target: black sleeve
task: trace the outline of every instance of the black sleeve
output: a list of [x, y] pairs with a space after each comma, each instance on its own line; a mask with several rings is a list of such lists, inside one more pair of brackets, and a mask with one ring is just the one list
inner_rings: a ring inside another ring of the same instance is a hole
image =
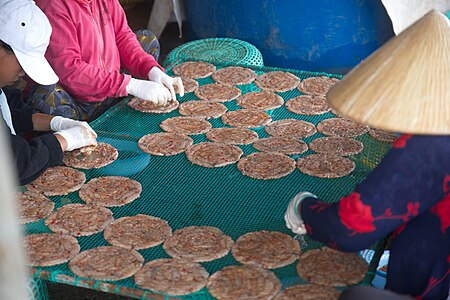
[[[11, 141], [13, 155], [19, 179], [21, 185], [27, 184], [35, 179], [44, 171], [49, 167], [63, 164], [62, 163], [63, 157], [63, 152], [57, 139], [53, 134], [46, 134], [32, 139], [29, 142], [23, 138], [9, 133]], [[6, 126], [3, 120], [3, 123], [2, 127]]]
[[[19, 135], [15, 135], [11, 134], [8, 126], [0, 115], [1, 130], [5, 130], [6, 134], [10, 135], [13, 157], [19, 179], [21, 185], [27, 184], [35, 179], [44, 171], [49, 167], [62, 164], [63, 156], [63, 152], [57, 139], [53, 134], [43, 134], [28, 141]], [[14, 128], [17, 133], [22, 132], [31, 132], [33, 128], [32, 119], [32, 108], [24, 102], [20, 91], [11, 89], [3, 89], [7, 98], [11, 113]]]
[[32, 116], [33, 110], [31, 106], [25, 103], [22, 94], [20, 90], [8, 88], [3, 88], [7, 99], [11, 114], [14, 129], [18, 132], [29, 132], [33, 131]]

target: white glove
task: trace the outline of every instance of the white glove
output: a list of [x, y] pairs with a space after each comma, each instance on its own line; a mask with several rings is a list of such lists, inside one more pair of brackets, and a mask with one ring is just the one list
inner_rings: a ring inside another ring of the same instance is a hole
[[155, 82], [162, 84], [164, 86], [169, 89], [172, 97], [171, 100], [176, 100], [175, 89], [175, 87], [177, 87], [177, 91], [179, 91], [180, 97], [184, 96], [184, 87], [182, 81], [180, 77], [171, 77], [166, 74], [157, 67], [154, 67], [149, 71], [148, 76], [149, 80]]
[[309, 197], [314, 198], [318, 198], [314, 194], [307, 192], [300, 192], [291, 200], [286, 211], [284, 218], [287, 226], [293, 233], [300, 234], [306, 234], [306, 231], [303, 220], [300, 214], [299, 210], [299, 206], [302, 200]]
[[71, 151], [75, 149], [81, 148], [86, 146], [95, 145], [97, 144], [96, 140], [96, 136], [93, 135], [90, 130], [83, 126], [77, 126], [59, 131], [53, 134], [62, 136], [66, 140], [67, 146], [66, 151]]
[[82, 126], [88, 129], [92, 135], [93, 135], [96, 139], [97, 135], [94, 130], [90, 127], [88, 123], [84, 121], [79, 121], [66, 118], [60, 116], [56, 116], [51, 119], [50, 123], [50, 127], [52, 131], [58, 131], [67, 129], [78, 126]]
[[171, 95], [169, 90], [161, 84], [154, 82], [145, 80], [141, 80], [132, 78], [126, 87], [127, 92], [143, 100], [150, 101], [157, 105], [165, 105], [171, 99]]

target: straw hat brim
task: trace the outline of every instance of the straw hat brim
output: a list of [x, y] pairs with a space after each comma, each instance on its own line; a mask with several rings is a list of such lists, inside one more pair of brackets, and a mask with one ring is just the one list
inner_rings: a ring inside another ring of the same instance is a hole
[[357, 122], [381, 129], [403, 133], [441, 135], [450, 135], [450, 24], [448, 19], [442, 14], [436, 11], [431, 11], [397, 36], [393, 38], [354, 68], [339, 82], [332, 87], [327, 95], [328, 102], [337, 112]]

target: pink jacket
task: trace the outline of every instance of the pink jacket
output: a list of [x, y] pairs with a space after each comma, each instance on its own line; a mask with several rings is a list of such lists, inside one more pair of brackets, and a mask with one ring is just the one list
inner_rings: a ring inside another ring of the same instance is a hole
[[161, 68], [154, 58], [142, 49], [135, 35], [128, 26], [125, 13], [117, 0], [36, 0], [37, 5], [42, 9], [47, 16], [53, 28], [49, 47], [46, 53], [46, 57], [60, 79], [59, 83], [69, 94], [78, 100], [88, 102], [99, 102], [108, 97], [119, 97], [127, 95], [126, 86], [132, 77], [120, 72], [121, 67], [125, 69], [135, 77], [146, 78], [149, 71], [152, 67], [157, 66]]

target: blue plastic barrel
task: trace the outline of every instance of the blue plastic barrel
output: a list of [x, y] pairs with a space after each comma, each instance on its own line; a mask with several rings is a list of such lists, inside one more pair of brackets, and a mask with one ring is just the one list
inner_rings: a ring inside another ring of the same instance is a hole
[[240, 39], [255, 45], [263, 55], [265, 65], [270, 66], [336, 73], [345, 73], [370, 54], [387, 40], [394, 35], [391, 22], [380, 0], [235, 0], [188, 0], [184, 2], [186, 15], [187, 35], [189, 40], [213, 37], [227, 37]]

